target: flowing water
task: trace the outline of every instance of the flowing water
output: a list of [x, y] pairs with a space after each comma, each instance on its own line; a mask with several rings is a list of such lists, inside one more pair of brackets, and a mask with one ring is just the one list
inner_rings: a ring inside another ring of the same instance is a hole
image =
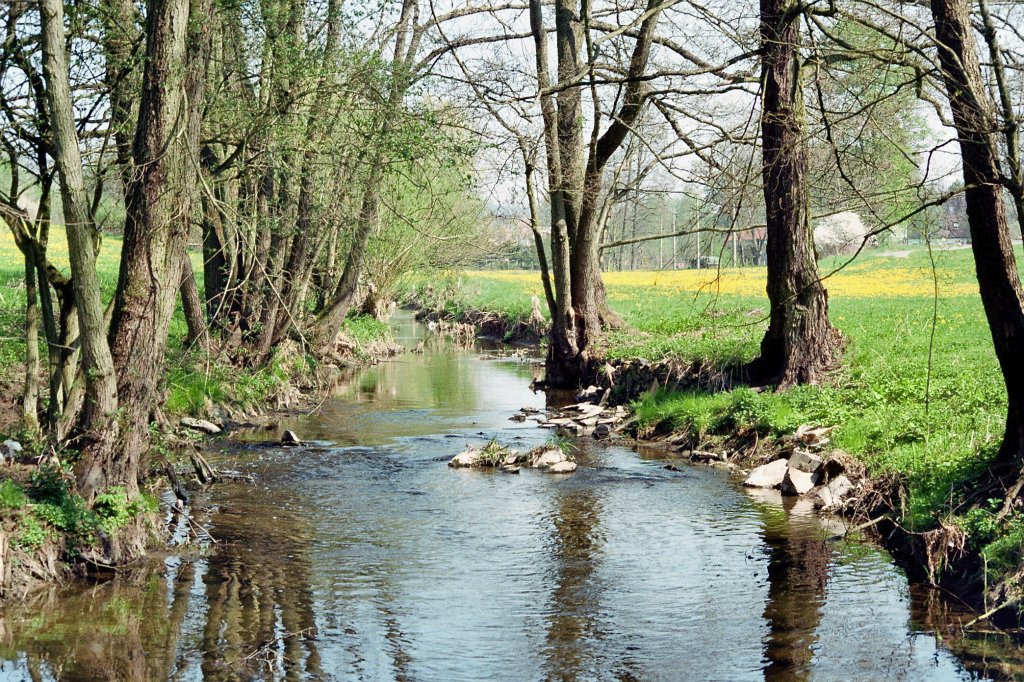
[[[257, 483], [226, 482], [209, 491], [208, 515], [178, 526], [181, 537], [211, 532], [217, 543], [156, 558], [104, 582], [50, 590], [0, 612], [0, 679], [251, 679], [256, 678], [394, 680], [958, 680], [1008, 676], [1021, 669], [1021, 651], [999, 632], [950, 639], [939, 636], [965, 617], [930, 591], [911, 587], [887, 554], [869, 545], [835, 538], [835, 522], [821, 519], [803, 502], [744, 491], [719, 470], [685, 467], [673, 472], [658, 455], [582, 439], [577, 473], [562, 477], [524, 470], [518, 475], [446, 468], [445, 461], [467, 444], [495, 437], [520, 449], [540, 444], [551, 435], [531, 422], [513, 423], [508, 417], [523, 406], [544, 407], [545, 396], [527, 387], [537, 367], [522, 358], [487, 359], [478, 352], [428, 344], [426, 351], [359, 372], [313, 415], [296, 417], [284, 423], [315, 445], [291, 450], [253, 444], [224, 454], [218, 463], [253, 474]], [[412, 345], [423, 331], [404, 315], [398, 332]]]

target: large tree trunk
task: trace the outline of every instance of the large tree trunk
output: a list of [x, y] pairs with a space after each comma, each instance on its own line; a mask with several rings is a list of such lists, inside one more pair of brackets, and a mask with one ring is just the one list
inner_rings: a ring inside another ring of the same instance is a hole
[[584, 38], [582, 20], [568, 0], [558, 0], [555, 11], [559, 85], [563, 86], [556, 100], [549, 92], [551, 88], [547, 52], [547, 40], [539, 2], [531, 2], [531, 30], [534, 39], [538, 85], [544, 122], [549, 184], [552, 209], [552, 264], [555, 288], [555, 313], [552, 322], [546, 368], [546, 382], [553, 386], [576, 386], [586, 373], [591, 351], [605, 324], [616, 325], [620, 322], [608, 306], [600, 268], [600, 238], [603, 228], [600, 212], [603, 173], [609, 161], [622, 144], [641, 114], [646, 95], [642, 76], [646, 69], [660, 11], [656, 0], [650, 0], [634, 44], [621, 103], [606, 130], [599, 135], [600, 120], [594, 120], [586, 165], [580, 166], [585, 151], [578, 80], [581, 69], [579, 51]]
[[577, 343], [575, 314], [573, 310], [570, 266], [571, 254], [568, 219], [571, 210], [567, 205], [563, 175], [559, 117], [554, 96], [550, 93], [551, 83], [549, 72], [548, 42], [540, 0], [530, 0], [530, 19], [535, 48], [535, 59], [541, 107], [544, 124], [544, 139], [551, 211], [551, 262], [554, 291], [555, 309], [551, 325], [546, 367], [546, 381], [551, 385], [571, 385], [579, 380], [582, 370]]
[[960, 143], [967, 209], [979, 288], [1008, 395], [1008, 411], [1005, 435], [996, 462], [997, 467], [1018, 469], [1024, 456], [1024, 356], [1020, 353], [1024, 343], [1024, 297], [1013, 250], [1003, 197], [996, 132], [1000, 128], [993, 118], [994, 106], [984, 84], [971, 23], [970, 8], [967, 0], [931, 0], [931, 10], [935, 22], [938, 53], [955, 125]]
[[[83, 460], [88, 463], [92, 452], [109, 452], [117, 430], [111, 419], [118, 406], [116, 378], [111, 350], [107, 340], [101, 293], [96, 267], [96, 235], [89, 211], [82, 164], [70, 90], [62, 0], [40, 0], [39, 7], [42, 20], [43, 62], [52, 130], [54, 159], [60, 178], [75, 301], [79, 314], [83, 360], [85, 368], [87, 400], [84, 413], [82, 446]], [[95, 492], [83, 470], [79, 476], [79, 484]]]
[[749, 367], [751, 379], [756, 383], [775, 384], [782, 388], [819, 381], [834, 363], [842, 338], [829, 322], [827, 293], [820, 280], [809, 215], [805, 124], [800, 59], [799, 13], [796, 0], [761, 0], [763, 178], [767, 229], [767, 291], [771, 308], [769, 327], [762, 341], [760, 356]]
[[123, 486], [130, 496], [136, 493], [140, 461], [149, 445], [149, 416], [156, 404], [163, 370], [168, 327], [179, 289], [180, 276], [189, 227], [198, 160], [198, 138], [205, 84], [205, 63], [208, 52], [208, 0], [151, 0], [148, 7], [146, 64], [133, 152], [134, 171], [126, 198], [126, 220], [120, 270], [110, 337], [116, 370], [121, 427], [118, 447], [87, 458], [79, 481], [82, 495], [88, 499], [104, 488], [114, 485]]

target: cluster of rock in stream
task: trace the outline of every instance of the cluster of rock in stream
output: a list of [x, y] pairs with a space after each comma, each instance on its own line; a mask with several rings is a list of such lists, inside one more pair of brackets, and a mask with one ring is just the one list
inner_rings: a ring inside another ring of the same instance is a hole
[[[531, 407], [525, 407], [511, 417], [511, 421], [522, 422], [532, 418], [541, 427], [554, 430], [561, 435], [577, 437], [590, 436], [600, 439], [618, 435], [616, 429], [626, 420], [627, 412], [624, 406], [610, 407], [606, 405], [610, 391], [591, 386], [577, 394], [577, 403], [556, 409], [542, 410]], [[566, 474], [575, 471], [577, 465], [562, 449], [551, 445], [544, 445], [524, 453], [498, 445], [494, 440], [483, 446], [471, 446], [451, 459], [447, 465], [457, 468], [494, 468], [510, 473], [518, 473], [522, 466], [540, 469], [549, 473]]]
[[[744, 481], [745, 486], [759, 488], [778, 489], [785, 495], [801, 496], [809, 495], [814, 497], [815, 506], [826, 510], [838, 508], [854, 489], [854, 484], [845, 474], [846, 468], [845, 457], [839, 452], [823, 457], [807, 449], [798, 448], [787, 458], [781, 458], [753, 469]], [[803, 435], [809, 447], [820, 446], [829, 441], [820, 437], [822, 430], [801, 429], [796, 437]]]
[[525, 407], [510, 420], [521, 422], [531, 418], [543, 428], [552, 429], [563, 435], [578, 437], [583, 436], [592, 436], [599, 439], [617, 435], [617, 430], [627, 418], [626, 408], [621, 405], [609, 408], [606, 404], [610, 393], [608, 389], [602, 390], [593, 385], [576, 395], [577, 403], [545, 412], [535, 408]]
[[455, 468], [495, 468], [508, 473], [518, 473], [522, 466], [540, 469], [552, 474], [565, 474], [574, 472], [577, 466], [560, 448], [545, 445], [526, 452], [522, 452], [498, 445], [492, 441], [484, 446], [470, 446], [464, 451], [458, 454], [449, 461], [448, 466]]

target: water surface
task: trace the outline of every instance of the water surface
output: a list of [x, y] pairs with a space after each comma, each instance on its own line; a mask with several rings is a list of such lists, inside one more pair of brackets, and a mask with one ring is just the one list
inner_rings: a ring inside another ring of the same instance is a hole
[[[114, 580], [44, 592], [0, 613], [0, 680], [90, 679], [623, 680], [966, 680], [1009, 675], [1021, 652], [998, 633], [958, 640], [949, 650], [935, 634], [963, 617], [933, 593], [911, 586], [887, 554], [871, 546], [833, 538], [835, 523], [817, 517], [806, 503], [742, 490], [722, 472], [698, 467], [671, 472], [657, 456], [581, 439], [576, 474], [558, 477], [524, 469], [519, 475], [448, 469], [444, 462], [466, 444], [494, 438], [521, 449], [542, 443], [551, 435], [530, 422], [514, 423], [507, 418], [522, 406], [544, 407], [545, 396], [527, 387], [539, 369], [526, 358], [483, 359], [478, 352], [429, 343], [427, 350], [357, 373], [315, 415], [296, 415], [285, 423], [314, 445], [300, 450], [250, 446], [219, 457], [220, 464], [254, 474], [257, 483], [227, 482], [209, 491], [209, 515], [197, 519], [218, 541], [205, 551], [174, 553], [126, 570]], [[405, 316], [399, 329], [411, 346], [423, 333]]]

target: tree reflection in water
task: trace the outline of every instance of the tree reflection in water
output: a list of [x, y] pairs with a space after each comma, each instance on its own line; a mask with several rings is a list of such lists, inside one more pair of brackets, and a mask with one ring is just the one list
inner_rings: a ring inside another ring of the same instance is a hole
[[308, 522], [288, 513], [282, 505], [277, 505], [272, 524], [267, 524], [268, 512], [257, 508], [261, 502], [239, 497], [232, 507], [219, 513], [213, 520], [226, 540], [209, 559], [209, 568], [204, 578], [208, 608], [202, 646], [202, 672], [206, 680], [249, 679], [258, 673], [290, 680], [324, 679], [316, 638], [317, 631], [311, 585], [311, 568], [308, 555], [311, 533]]
[[765, 680], [804, 680], [810, 678], [813, 649], [824, 603], [833, 551], [825, 539], [825, 533], [808, 500], [798, 500], [787, 512], [780, 498], [775, 503], [766, 498], [759, 506], [763, 516], [763, 539], [769, 551], [768, 566], [768, 594], [763, 615], [770, 628], [764, 651], [765, 663], [764, 674]]
[[83, 589], [79, 584], [63, 589], [55, 587], [36, 593], [22, 602], [8, 606], [0, 617], [0, 638], [3, 644], [2, 658], [12, 659], [19, 650], [24, 652], [23, 664], [31, 680], [57, 679], [66, 680], [134, 680], [167, 679], [186, 664], [179, 660], [183, 624], [188, 616], [197, 568], [195, 561], [174, 558], [167, 561], [162, 570], [150, 563], [121, 569], [116, 578]]
[[597, 617], [598, 593], [601, 589], [595, 574], [603, 543], [600, 528], [601, 505], [593, 490], [581, 488], [567, 488], [556, 495], [552, 521], [551, 552], [554, 583], [548, 612], [545, 657], [551, 679], [573, 680], [594, 670], [588, 647], [602, 637]]

